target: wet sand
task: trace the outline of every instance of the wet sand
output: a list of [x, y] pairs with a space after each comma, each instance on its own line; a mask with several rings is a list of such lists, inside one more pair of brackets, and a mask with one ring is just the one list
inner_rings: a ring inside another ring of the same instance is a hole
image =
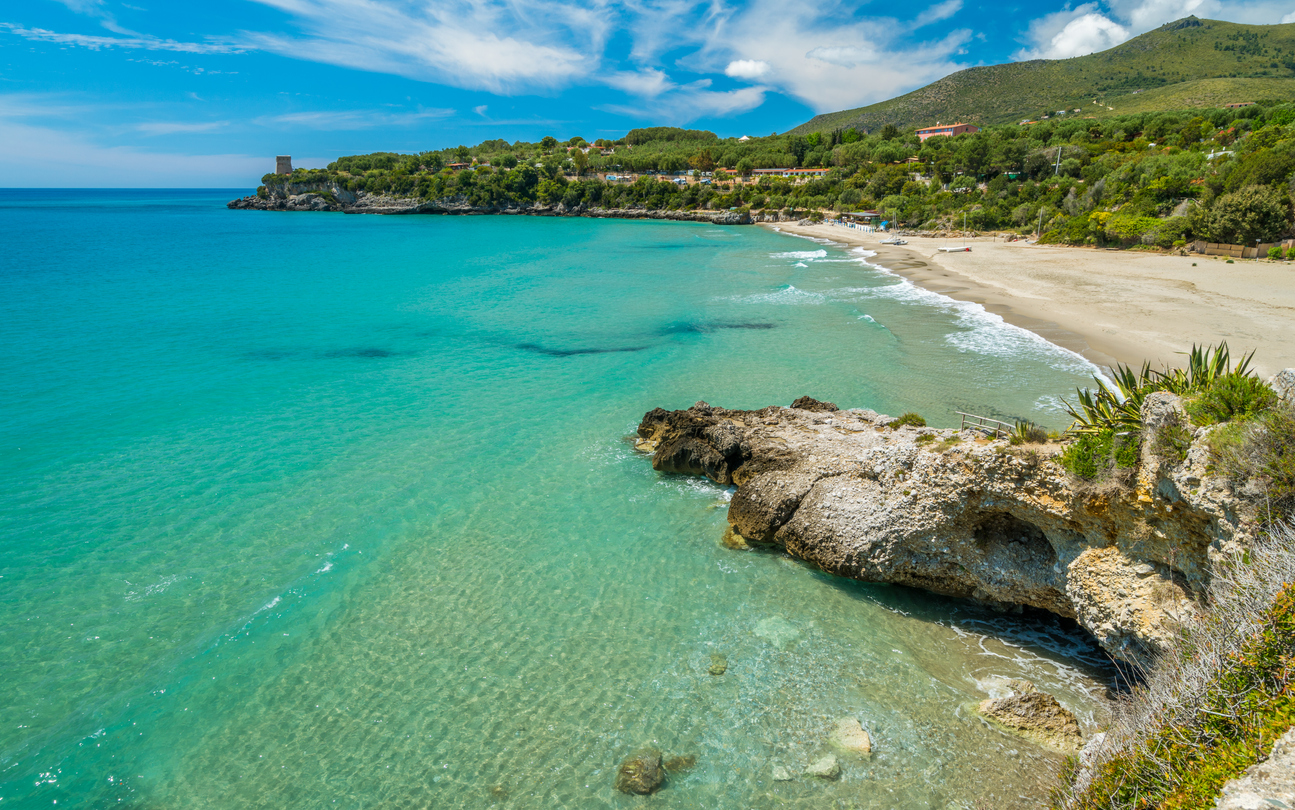
[[967, 239], [971, 253], [940, 254], [937, 248], [964, 244], [964, 240], [906, 237], [908, 245], [901, 247], [878, 244], [884, 236], [838, 226], [779, 223], [766, 226], [790, 233], [820, 238], [876, 251], [874, 262], [926, 289], [957, 299], [978, 303], [1010, 323], [1032, 331], [1105, 367], [1117, 362], [1180, 365], [1193, 344], [1228, 343], [1234, 357], [1256, 349], [1254, 365], [1264, 377], [1295, 364], [1295, 264], [1239, 260], [1230, 265], [1220, 258], [1195, 255], [1186, 257], [1124, 251], [1034, 245], [985, 237]]

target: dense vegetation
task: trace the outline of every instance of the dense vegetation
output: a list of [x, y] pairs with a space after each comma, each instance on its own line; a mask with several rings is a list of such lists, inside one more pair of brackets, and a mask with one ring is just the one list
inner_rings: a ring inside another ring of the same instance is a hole
[[908, 94], [862, 108], [824, 114], [791, 131], [795, 134], [853, 128], [873, 130], [887, 123], [906, 128], [960, 120], [980, 124], [1012, 123], [1078, 108], [1085, 114], [1099, 117], [1197, 107], [1212, 107], [1240, 101], [1295, 99], [1295, 24], [1266, 26], [1244, 25], [1188, 17], [1140, 36], [1104, 52], [1063, 60], [1038, 60], [971, 68], [951, 75]]
[[1216, 565], [1201, 615], [1183, 627], [1146, 682], [1124, 701], [1091, 770], [1080, 772], [1072, 758], [1065, 783], [1053, 798], [1053, 807], [1069, 810], [1158, 809], [1163, 810], [1212, 807], [1223, 785], [1256, 762], [1295, 721], [1295, 539], [1289, 525], [1276, 524], [1268, 538], [1239, 557]]
[[[1028, 126], [1005, 125], [954, 138], [919, 139], [890, 125], [870, 134], [856, 130], [724, 140], [710, 132], [665, 128], [634, 130], [616, 142], [546, 138], [538, 143], [493, 141], [418, 154], [377, 153], [339, 158], [326, 169], [265, 176], [266, 184], [310, 183], [429, 199], [458, 198], [483, 207], [535, 202], [604, 208], [707, 209], [749, 208], [781, 211], [789, 216], [830, 216], [835, 212], [874, 209], [910, 228], [945, 229], [1040, 231], [1044, 242], [1170, 248], [1194, 239], [1235, 244], [1277, 240], [1292, 229], [1291, 177], [1295, 174], [1295, 104], [1260, 104], [1243, 108], [1131, 115], [1101, 120], [1055, 119]], [[757, 168], [823, 167], [827, 175], [807, 180], [750, 174]], [[684, 174], [703, 176], [707, 183], [664, 183]], [[638, 174], [634, 182], [602, 180], [598, 174]], [[472, 170], [450, 169], [451, 164], [476, 164]]]

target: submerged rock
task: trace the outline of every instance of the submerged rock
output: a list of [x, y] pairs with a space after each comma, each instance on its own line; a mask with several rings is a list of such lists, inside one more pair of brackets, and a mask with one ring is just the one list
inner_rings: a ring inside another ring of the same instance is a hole
[[689, 754], [670, 757], [664, 761], [664, 769], [670, 773], [678, 773], [690, 770], [696, 765], [697, 757], [695, 754]]
[[795, 777], [794, 773], [789, 769], [783, 766], [777, 765], [772, 766], [772, 780], [780, 782], [794, 781]]
[[[775, 546], [832, 574], [864, 581], [901, 584], [1014, 610], [1027, 605], [1077, 620], [1114, 657], [1143, 666], [1149, 666], [1170, 636], [1172, 624], [1191, 618], [1215, 559], [1243, 551], [1259, 529], [1257, 505], [1208, 472], [1209, 451], [1198, 438], [1183, 460], [1157, 458], [1146, 441], [1136, 479], [1126, 487], [1097, 488], [1075, 481], [1055, 459], [1062, 447], [1053, 444], [1020, 448], [967, 431], [888, 428], [891, 418], [866, 410], [832, 410], [824, 403], [802, 399], [792, 408], [771, 407], [752, 411], [727, 410], [701, 402], [683, 411], [652, 410], [637, 428], [641, 446], [653, 448], [652, 465], [659, 471], [699, 475], [736, 488], [728, 508], [728, 545]], [[1142, 415], [1147, 424], [1160, 424], [1182, 407], [1176, 396], [1149, 396]]]
[[710, 665], [708, 671], [711, 676], [719, 676], [725, 674], [728, 664], [726, 657], [721, 654], [716, 653], [711, 655], [710, 660]]
[[979, 704], [978, 711], [987, 718], [1006, 728], [1040, 744], [1068, 752], [1079, 752], [1083, 742], [1078, 722], [1074, 715], [1049, 694], [1036, 691], [1023, 692], [1016, 693], [1008, 697], [987, 699]]
[[797, 628], [781, 616], [772, 616], [761, 620], [755, 625], [753, 632], [756, 636], [764, 639], [779, 649], [784, 648], [799, 638], [800, 632]]
[[654, 748], [644, 748], [632, 754], [623, 761], [619, 767], [615, 782], [616, 789], [624, 793], [642, 795], [651, 794], [661, 787], [665, 780], [661, 751]]
[[871, 753], [871, 741], [870, 736], [857, 719], [852, 717], [838, 719], [836, 727], [830, 738], [832, 745], [845, 752], [857, 755], [867, 755]]
[[836, 756], [829, 754], [809, 765], [804, 771], [805, 775], [811, 776], [828, 780], [836, 780], [841, 774], [841, 767]]

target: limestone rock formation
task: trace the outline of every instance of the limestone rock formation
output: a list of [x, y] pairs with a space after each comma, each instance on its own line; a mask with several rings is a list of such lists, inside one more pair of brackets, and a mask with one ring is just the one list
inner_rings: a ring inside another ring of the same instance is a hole
[[[648, 411], [639, 426], [637, 448], [652, 455], [653, 467], [662, 472], [705, 476], [718, 483], [737, 487], [728, 509], [729, 546], [773, 545], [835, 574], [865, 581], [896, 583], [1006, 607], [1025, 605], [1076, 619], [1115, 657], [1146, 666], [1168, 637], [1170, 622], [1190, 616], [1207, 583], [1212, 558], [1241, 550], [1257, 532], [1256, 510], [1226, 482], [1207, 474], [1206, 428], [1198, 430], [1185, 460], [1158, 458], [1150, 441], [1144, 443], [1138, 477], [1126, 488], [1081, 486], [1056, 462], [1057, 444], [1016, 448], [973, 432], [890, 426], [891, 418], [866, 410], [840, 410], [802, 398], [795, 408], [770, 407], [753, 411], [726, 410], [700, 402], [685, 411]], [[1179, 416], [1182, 404], [1170, 394], [1149, 396], [1142, 416], [1149, 427]]]
[[1071, 753], [1078, 752], [1082, 746], [1083, 742], [1077, 719], [1051, 695], [1031, 689], [1030, 691], [1016, 692], [1009, 697], [987, 699], [979, 704], [978, 711], [989, 719], [1040, 744]]
[[624, 209], [591, 208], [581, 205], [569, 208], [563, 204], [525, 203], [508, 202], [497, 205], [477, 206], [462, 197], [430, 200], [414, 197], [402, 197], [364, 192], [351, 192], [335, 184], [290, 184], [280, 187], [267, 188], [263, 196], [249, 196], [227, 202], [227, 208], [234, 209], [289, 211], [331, 211], [356, 214], [428, 214], [570, 216], [603, 218], [673, 220], [735, 225], [752, 223], [750, 214], [739, 211]]
[[1295, 728], [1279, 738], [1265, 760], [1249, 767], [1242, 775], [1228, 782], [1223, 788], [1215, 806], [1219, 810], [1266, 810], [1295, 807]]
[[633, 753], [620, 764], [615, 782], [616, 789], [622, 793], [644, 795], [651, 794], [661, 787], [665, 780], [665, 772], [660, 751], [654, 748], [645, 748]]

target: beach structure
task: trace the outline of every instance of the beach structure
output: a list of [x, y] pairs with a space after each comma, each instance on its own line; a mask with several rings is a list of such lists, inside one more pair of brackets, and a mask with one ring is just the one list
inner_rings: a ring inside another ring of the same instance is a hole
[[949, 125], [938, 125], [923, 129], [919, 129], [916, 133], [922, 142], [931, 137], [943, 136], [952, 137], [962, 134], [979, 132], [980, 128], [974, 125], [965, 123], [957, 123]]
[[275, 174], [283, 175], [284, 174], [291, 174], [293, 171], [290, 155], [280, 155], [276, 157], [276, 165]]

